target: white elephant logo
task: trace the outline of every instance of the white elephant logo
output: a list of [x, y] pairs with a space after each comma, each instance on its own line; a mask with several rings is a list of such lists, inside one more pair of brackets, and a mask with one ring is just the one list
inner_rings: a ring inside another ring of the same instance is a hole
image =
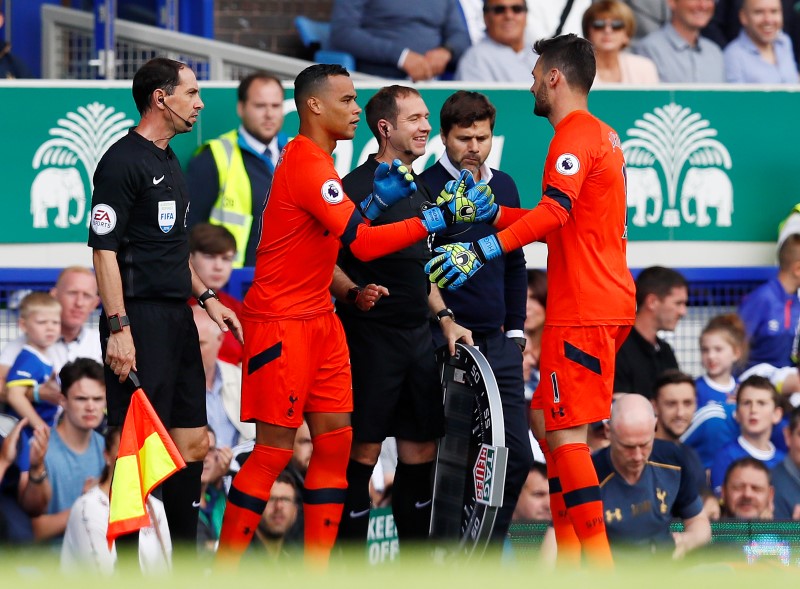
[[[655, 223], [661, 216], [663, 204], [663, 198], [660, 180], [655, 168], [626, 168], [627, 206], [635, 208], [635, 212], [631, 222], [635, 225], [643, 227], [650, 223]], [[649, 200], [653, 202], [652, 213], [647, 213]]]
[[[68, 228], [70, 224], [88, 223], [85, 204], [93, 189], [92, 180], [98, 161], [111, 145], [125, 135], [134, 122], [122, 112], [117, 112], [115, 108], [98, 102], [93, 102], [64, 113], [64, 117], [57, 120], [57, 125], [49, 129], [50, 138], [39, 146], [33, 156], [32, 168], [39, 171], [31, 186], [31, 212], [34, 228], [48, 228], [48, 211], [54, 207], [58, 210], [54, 223], [57, 228]], [[84, 185], [79, 169], [83, 171], [88, 181], [88, 186]], [[73, 199], [77, 209], [74, 215], [69, 214]]]
[[[724, 171], [718, 168], [700, 168], [692, 167], [687, 172], [682, 185], [681, 200], [681, 212], [684, 220], [690, 223], [695, 223], [699, 227], [709, 226], [712, 220], [708, 213], [709, 208], [716, 208], [716, 226], [723, 227], [731, 227], [731, 216], [733, 209], [733, 188], [729, 177]], [[690, 213], [690, 202], [694, 200], [696, 213]]]
[[[71, 224], [78, 224], [83, 220], [85, 212], [86, 193], [84, 184], [77, 168], [62, 168], [50, 167], [42, 170], [33, 181], [31, 188], [31, 212], [34, 228], [48, 228], [48, 211], [54, 207], [58, 210], [54, 221], [55, 227], [66, 228]], [[76, 210], [74, 215], [69, 215], [70, 206], [73, 199], [76, 204]]]

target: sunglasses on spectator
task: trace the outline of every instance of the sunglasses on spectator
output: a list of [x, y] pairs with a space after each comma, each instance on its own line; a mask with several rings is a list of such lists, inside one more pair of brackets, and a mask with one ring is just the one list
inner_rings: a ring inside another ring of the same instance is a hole
[[607, 27], [610, 27], [614, 31], [619, 31], [625, 29], [625, 24], [623, 20], [618, 19], [610, 20], [606, 20], [598, 19], [591, 22], [591, 28], [595, 30], [603, 30]]
[[485, 7], [484, 12], [491, 13], [495, 15], [500, 15], [510, 10], [513, 13], [517, 15], [527, 11], [527, 6], [523, 4], [516, 4], [512, 5], [497, 5], [489, 6]]

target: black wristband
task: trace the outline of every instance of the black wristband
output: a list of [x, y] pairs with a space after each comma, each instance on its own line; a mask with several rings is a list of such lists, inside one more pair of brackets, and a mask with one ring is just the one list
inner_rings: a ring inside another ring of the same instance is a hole
[[130, 322], [129, 317], [125, 315], [115, 314], [108, 317], [107, 320], [110, 332], [113, 334], [119, 333], [123, 331], [124, 327], [130, 326]]
[[441, 310], [436, 314], [436, 318], [438, 322], [441, 322], [445, 317], [449, 317], [451, 320], [455, 321], [454, 313], [450, 308], [446, 308]]
[[356, 286], [352, 286], [347, 292], [346, 301], [351, 304], [355, 304], [357, 300], [359, 295], [363, 292], [363, 288]]
[[201, 294], [197, 298], [198, 303], [201, 308], [205, 308], [205, 302], [211, 298], [219, 300], [216, 293], [213, 289], [209, 288]]

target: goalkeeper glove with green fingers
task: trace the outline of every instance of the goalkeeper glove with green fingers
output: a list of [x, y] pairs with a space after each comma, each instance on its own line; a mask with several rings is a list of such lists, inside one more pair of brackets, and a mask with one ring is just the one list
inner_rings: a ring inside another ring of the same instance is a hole
[[424, 224], [430, 233], [443, 230], [456, 223], [468, 223], [483, 222], [496, 216], [498, 208], [494, 201], [494, 197], [489, 186], [484, 182], [475, 183], [473, 176], [468, 170], [462, 170], [459, 180], [450, 180], [437, 198], [435, 207], [429, 203], [424, 204], [422, 211]]
[[390, 165], [384, 162], [380, 163], [374, 174], [373, 192], [358, 204], [362, 215], [371, 221], [376, 219], [379, 215], [401, 200], [409, 197], [418, 189], [409, 168], [396, 158]]
[[495, 235], [491, 235], [472, 243], [459, 243], [447, 244], [434, 250], [440, 254], [432, 259], [426, 264], [425, 269], [430, 281], [440, 287], [455, 290], [473, 275], [489, 260], [499, 257], [503, 253], [500, 243]]

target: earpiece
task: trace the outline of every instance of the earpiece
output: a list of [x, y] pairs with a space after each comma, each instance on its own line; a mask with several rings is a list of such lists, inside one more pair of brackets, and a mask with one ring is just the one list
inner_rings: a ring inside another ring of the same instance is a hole
[[388, 126], [384, 124], [382, 127], [382, 130], [385, 136], [386, 135], [388, 138]]
[[164, 104], [164, 98], [165, 97], [161, 96], [158, 98], [158, 102]]

